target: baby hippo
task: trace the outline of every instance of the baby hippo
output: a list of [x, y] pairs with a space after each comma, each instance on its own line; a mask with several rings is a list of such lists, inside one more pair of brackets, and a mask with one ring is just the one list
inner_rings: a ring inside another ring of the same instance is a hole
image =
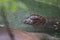
[[33, 26], [34, 27], [36, 32], [38, 32], [43, 31], [52, 33], [59, 32], [60, 32], [60, 26], [59, 28], [60, 24], [60, 20], [59, 20], [55, 18], [48, 18], [35, 14], [33, 14], [31, 15], [25, 19], [23, 21], [24, 24], [28, 24]]

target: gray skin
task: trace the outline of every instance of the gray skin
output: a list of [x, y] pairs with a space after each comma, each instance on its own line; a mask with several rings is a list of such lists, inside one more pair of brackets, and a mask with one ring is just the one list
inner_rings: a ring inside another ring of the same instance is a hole
[[[47, 34], [43, 33], [35, 33], [27, 32], [19, 30], [13, 29], [9, 29], [13, 31], [10, 33], [12, 33], [14, 37], [13, 36], [14, 40], [60, 40], [59, 38], [56, 38]], [[0, 28], [0, 40], [11, 40], [11, 38], [8, 33], [6, 29], [7, 28], [2, 27], [4, 28]]]
[[56, 32], [60, 32], [60, 20], [56, 18], [46, 18], [42, 16], [34, 14], [24, 19], [23, 22], [25, 24], [32, 25], [33, 29], [34, 27], [36, 32], [42, 31], [46, 31], [47, 33], [47, 31]]
[[40, 19], [42, 17], [38, 15], [32, 15], [28, 17], [22, 21], [24, 24], [32, 25], [33, 27], [33, 29], [34, 27], [36, 32], [42, 30], [40, 29], [44, 30], [44, 24], [46, 20], [44, 18]]

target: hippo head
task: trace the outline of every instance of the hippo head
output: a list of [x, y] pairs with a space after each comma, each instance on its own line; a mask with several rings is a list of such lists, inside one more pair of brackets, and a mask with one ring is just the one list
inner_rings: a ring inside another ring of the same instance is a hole
[[41, 16], [36, 14], [33, 14], [23, 20], [23, 23], [26, 24], [30, 24], [31, 25], [36, 24], [40, 23], [38, 24], [43, 23], [45, 23], [45, 18]]

